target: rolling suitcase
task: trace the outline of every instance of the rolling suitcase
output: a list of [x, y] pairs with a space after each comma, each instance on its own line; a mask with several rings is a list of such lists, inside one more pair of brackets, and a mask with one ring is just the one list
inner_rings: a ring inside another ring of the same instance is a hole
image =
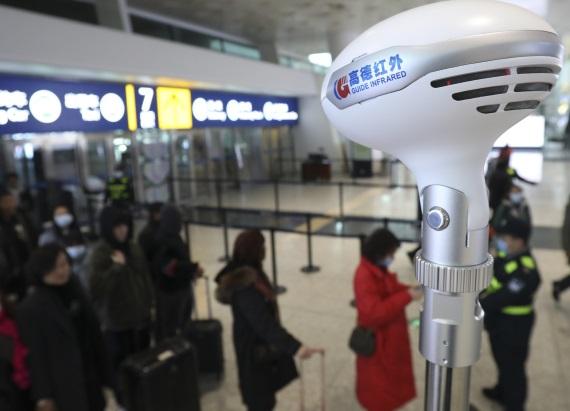
[[198, 368], [200, 374], [213, 374], [217, 376], [218, 380], [221, 378], [224, 372], [224, 359], [222, 335], [222, 325], [220, 321], [212, 318], [212, 304], [209, 289], [209, 281], [208, 277], [204, 276], [205, 286], [207, 297], [208, 319], [195, 319], [190, 321], [186, 328], [185, 335], [195, 348], [197, 356]]
[[120, 380], [122, 386], [125, 406], [128, 411], [201, 411], [200, 402], [196, 356], [193, 348], [187, 340], [182, 338], [173, 338], [161, 342], [151, 349], [132, 355], [121, 365]]

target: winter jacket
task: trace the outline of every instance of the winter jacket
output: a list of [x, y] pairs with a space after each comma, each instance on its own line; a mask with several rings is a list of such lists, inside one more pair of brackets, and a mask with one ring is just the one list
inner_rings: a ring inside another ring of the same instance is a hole
[[0, 332], [0, 410], [5, 411], [31, 411], [31, 406], [26, 402], [27, 390], [20, 389], [15, 382], [13, 376], [14, 370], [13, 364], [14, 352], [16, 345], [14, 339], [5, 335]]
[[189, 257], [188, 246], [183, 240], [180, 234], [182, 227], [182, 222], [181, 215], [175, 207], [171, 206], [164, 206], [161, 212], [161, 218], [159, 227], [156, 234], [154, 252], [152, 263], [152, 269], [158, 288], [167, 292], [173, 292], [184, 289], [188, 289], [191, 281], [195, 278], [197, 271], [198, 265], [192, 262]]
[[294, 360], [294, 356], [301, 346], [300, 342], [290, 335], [280, 323], [277, 304], [267, 276], [260, 271], [250, 267], [241, 267], [231, 271], [225, 270], [224, 275], [218, 277], [220, 281], [215, 297], [222, 303], [231, 305], [233, 317], [233, 340], [238, 364], [239, 386], [243, 401], [248, 407], [254, 407], [264, 398], [270, 397], [298, 377]]
[[399, 408], [416, 396], [410, 344], [405, 309], [412, 299], [407, 287], [398, 281], [395, 274], [379, 267], [362, 257], [354, 278], [354, 287], [358, 317], [358, 325], [374, 331], [376, 339], [376, 351], [372, 357], [357, 356], [357, 396], [361, 405], [369, 411], [390, 411]]
[[129, 243], [129, 252], [126, 256], [126, 265], [114, 263], [111, 257], [114, 250], [104, 239], [94, 245], [87, 258], [87, 265], [90, 293], [105, 331], [120, 331], [134, 329], [141, 329], [149, 326], [151, 319], [151, 311], [154, 301], [153, 288], [148, 269], [148, 264], [139, 246], [133, 243]]
[[32, 386], [32, 398], [35, 403], [41, 399], [53, 399], [59, 411], [103, 411], [105, 404], [102, 388], [111, 385], [111, 370], [97, 317], [78, 283], [73, 280], [69, 285], [73, 296], [67, 305], [53, 287], [38, 286], [21, 304], [17, 312], [17, 321], [24, 342], [29, 348], [29, 362]]

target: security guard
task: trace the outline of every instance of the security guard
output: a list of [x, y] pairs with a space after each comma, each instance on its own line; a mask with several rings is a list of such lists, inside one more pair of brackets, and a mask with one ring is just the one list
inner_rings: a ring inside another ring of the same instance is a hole
[[134, 196], [132, 182], [129, 176], [123, 176], [113, 175], [107, 182], [107, 191], [106, 198], [107, 196], [107, 201], [114, 205], [121, 207], [128, 208], [132, 204], [134, 200]]
[[480, 295], [480, 301], [485, 313], [485, 327], [488, 332], [493, 355], [498, 369], [498, 384], [493, 388], [484, 388], [483, 393], [486, 397], [502, 404], [507, 411], [523, 411], [527, 393], [527, 381], [525, 365], [528, 356], [532, 329], [535, 321], [533, 306], [533, 296], [540, 284], [540, 277], [536, 263], [529, 250], [528, 241], [530, 234], [530, 225], [523, 220], [513, 218], [508, 220], [497, 229], [496, 246], [497, 253], [494, 266], [494, 276], [488, 289]]

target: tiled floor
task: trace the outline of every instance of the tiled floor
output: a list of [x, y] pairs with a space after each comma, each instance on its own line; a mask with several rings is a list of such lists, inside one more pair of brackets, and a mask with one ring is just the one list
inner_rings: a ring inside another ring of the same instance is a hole
[[[326, 383], [327, 411], [361, 410], [354, 396], [354, 357], [347, 347], [347, 340], [355, 319], [355, 310], [348, 305], [352, 295], [352, 276], [358, 261], [358, 244], [357, 240], [322, 237], [314, 237], [314, 259], [322, 267], [319, 273], [307, 275], [300, 272], [300, 267], [306, 263], [305, 239], [297, 234], [277, 233], [277, 248], [279, 282], [289, 290], [279, 298], [284, 325], [305, 343], [326, 348]], [[534, 249], [544, 279], [536, 301], [538, 315], [532, 343], [532, 351], [528, 367], [530, 386], [528, 410], [570, 411], [570, 293], [564, 296], [560, 305], [554, 304], [550, 296], [550, 281], [570, 271], [560, 250]], [[526, 188], [536, 224], [553, 227], [560, 226], [564, 206], [570, 191], [570, 165], [563, 162], [546, 162], [544, 173], [545, 179], [539, 186]], [[229, 308], [214, 302], [214, 316], [223, 322], [227, 372], [220, 386], [204, 395], [202, 403], [204, 411], [233, 411], [244, 410], [238, 392], [234, 353], [231, 341], [231, 317]], [[411, 190], [396, 192], [359, 189], [354, 194], [350, 212], [357, 213], [400, 216], [411, 218], [415, 215], [415, 193]], [[201, 262], [212, 278], [222, 266], [217, 259], [224, 253], [221, 229], [192, 226], [192, 255]], [[482, 411], [500, 409], [484, 399], [480, 393], [481, 387], [493, 385], [496, 373], [484, 335], [483, 356], [472, 371], [472, 401]], [[335, 207], [336, 194], [323, 191], [314, 192], [309, 188], [287, 188], [285, 208], [306, 209], [322, 211]], [[316, 359], [306, 364], [306, 385], [309, 392], [307, 411], [318, 410], [319, 365]], [[410, 325], [418, 396], [423, 397], [424, 361], [418, 351], [418, 330]], [[280, 393], [277, 411], [299, 410], [299, 383], [294, 383]], [[413, 269], [405, 253], [415, 245], [407, 244], [399, 251], [393, 267], [403, 281], [413, 282]], [[234, 205], [248, 206], [271, 205], [271, 191], [243, 196], [226, 197]], [[421, 397], [403, 408], [408, 411], [423, 409]], [[408, 319], [418, 317], [418, 304], [411, 304], [408, 309]], [[199, 299], [199, 312], [205, 312], [204, 298]], [[203, 284], [198, 283], [197, 296], [204, 295]], [[237, 231], [230, 230], [230, 241], [237, 235]], [[270, 271], [269, 258], [265, 268]]]

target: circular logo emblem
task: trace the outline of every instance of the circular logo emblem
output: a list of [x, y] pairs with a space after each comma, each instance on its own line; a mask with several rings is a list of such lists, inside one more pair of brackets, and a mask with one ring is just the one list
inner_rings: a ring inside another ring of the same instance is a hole
[[49, 124], [55, 122], [60, 117], [62, 110], [62, 106], [60, 101], [56, 94], [48, 90], [38, 90], [32, 94], [29, 100], [29, 109], [33, 117], [38, 121], [42, 123]]
[[203, 98], [198, 98], [193, 102], [192, 109], [192, 110], [194, 117], [197, 121], [205, 121], [208, 117], [208, 111], [209, 113], [207, 101]]
[[101, 98], [100, 103], [100, 111], [103, 118], [107, 121], [113, 123], [120, 121], [124, 117], [125, 111], [125, 105], [121, 97], [114, 93], [107, 93]]
[[226, 106], [226, 110], [228, 118], [232, 121], [236, 121], [239, 119], [240, 115], [240, 105], [238, 101], [233, 99], [228, 102]]
[[341, 100], [347, 97], [350, 93], [349, 85], [347, 83], [347, 76], [345, 75], [339, 79], [335, 82], [334, 93], [336, 98], [340, 100]]

